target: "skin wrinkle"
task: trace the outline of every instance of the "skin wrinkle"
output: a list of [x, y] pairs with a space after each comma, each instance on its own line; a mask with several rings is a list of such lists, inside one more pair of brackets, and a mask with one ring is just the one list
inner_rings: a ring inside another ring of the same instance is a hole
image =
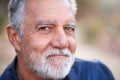
[[[23, 24], [26, 14], [26, 6], [25, 6], [27, 2], [26, 0], [10, 0], [8, 7], [9, 13], [9, 18], [10, 22], [9, 20], [10, 24], [14, 25], [12, 26], [15, 27], [17, 30], [20, 36], [21, 36], [23, 32], [23, 28], [21, 27], [23, 27], [22, 22]], [[65, 5], [69, 5], [70, 3], [70, 6], [75, 16], [77, 10], [76, 3], [76, 1], [74, 0], [67, 0], [69, 1], [69, 3]], [[64, 0], [64, 3], [68, 2]], [[38, 13], [40, 12], [38, 11], [37, 11]], [[32, 5], [32, 0], [31, 3]]]
[[[52, 2], [54, 5], [49, 4], [51, 3], [50, 0], [43, 0], [45, 1], [36, 0], [28, 1], [26, 0], [25, 4], [26, 14], [25, 19], [23, 23], [23, 33], [21, 37], [21, 41], [20, 46], [22, 50], [18, 53], [18, 60], [19, 66], [17, 70], [18, 70], [18, 73], [20, 80], [32, 78], [37, 80], [38, 79], [45, 79], [43, 78], [52, 79], [61, 79], [65, 77], [69, 72], [74, 62], [74, 57], [76, 46], [74, 30], [76, 26], [76, 23], [75, 16], [73, 13], [73, 12], [70, 7], [69, 2], [66, 0], [67, 4], [67, 6], [63, 1], [65, 0], [58, 0], [58, 2], [55, 0]], [[48, 28], [52, 26], [54, 28], [47, 31], [50, 31], [48, 32], [45, 30], [47, 29], [40, 29], [35, 27], [39, 26], [40, 28], [46, 26], [44, 25], [48, 25], [46, 27]]]
[[[30, 20], [31, 22], [33, 27], [32, 32], [31, 30], [30, 34], [35, 34], [33, 33], [38, 32], [33, 28], [37, 25], [34, 25], [34, 22], [31, 18]], [[32, 10], [29, 6], [29, 8], [26, 7], [28, 10], [25, 12], [30, 13], [30, 15], [34, 17], [33, 14]], [[76, 26], [76, 21], [74, 20], [73, 19], [73, 24], [75, 21], [75, 25], [74, 23], [73, 25]], [[37, 12], [38, 12], [40, 11], [37, 11], [37, 7], [36, 9], [33, 10]], [[44, 11], [45, 9], [44, 9], [39, 12], [45, 12]], [[31, 2], [29, 1], [32, 7], [32, 0]], [[69, 24], [70, 23], [66, 24], [67, 25], [69, 25]], [[72, 25], [72, 23], [71, 21], [71, 24], [70, 25]], [[65, 1], [66, 3], [68, 2], [66, 1]], [[55, 11], [53, 10], [52, 8], [53, 12]], [[28, 32], [24, 33], [27, 34], [27, 33]], [[68, 5], [70, 4], [65, 4]], [[27, 1], [25, 2], [27, 3]], [[51, 10], [50, 12], [52, 12]], [[42, 16], [44, 16], [43, 14]], [[59, 17], [58, 15], [57, 17]], [[28, 4], [26, 4], [26, 5], [27, 5]], [[41, 5], [42, 5], [42, 4], [41, 3]], [[30, 12], [28, 12], [28, 11], [29, 11]], [[72, 10], [72, 12], [73, 12], [73, 11]], [[46, 13], [47, 13], [47, 12], [46, 11]], [[49, 12], [48, 11], [48, 13], [49, 13]], [[56, 25], [57, 25], [57, 24], [56, 23]]]

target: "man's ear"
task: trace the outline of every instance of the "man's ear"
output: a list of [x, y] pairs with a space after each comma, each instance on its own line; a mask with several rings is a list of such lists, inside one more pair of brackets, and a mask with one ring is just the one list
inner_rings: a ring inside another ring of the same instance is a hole
[[20, 48], [21, 44], [21, 40], [20, 36], [16, 30], [12, 25], [8, 24], [6, 30], [7, 30], [7, 34], [10, 42], [17, 51], [21, 51], [21, 46]]

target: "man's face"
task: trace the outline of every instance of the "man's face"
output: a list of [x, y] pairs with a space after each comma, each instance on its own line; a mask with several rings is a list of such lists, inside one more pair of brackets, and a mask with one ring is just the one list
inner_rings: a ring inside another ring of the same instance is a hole
[[74, 55], [76, 47], [75, 34], [75, 30], [76, 24], [75, 17], [68, 1], [68, 0], [26, 0], [26, 14], [27, 14], [23, 24], [22, 49], [22, 54], [24, 58], [24, 61], [27, 67], [34, 71], [40, 76], [51, 78], [62, 78], [66, 76], [69, 72], [72, 65], [74, 61]]

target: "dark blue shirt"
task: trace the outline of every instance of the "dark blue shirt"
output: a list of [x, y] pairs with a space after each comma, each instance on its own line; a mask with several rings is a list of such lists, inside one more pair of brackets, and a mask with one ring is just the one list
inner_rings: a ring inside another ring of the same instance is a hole
[[[98, 61], [89, 61], [78, 59], [76, 57], [74, 64], [71, 69], [70, 73], [63, 79], [61, 80], [115, 80], [113, 76], [110, 71], [105, 65]], [[17, 63], [17, 57], [7, 68], [0, 77], [0, 80], [18, 80], [18, 79], [15, 68]]]

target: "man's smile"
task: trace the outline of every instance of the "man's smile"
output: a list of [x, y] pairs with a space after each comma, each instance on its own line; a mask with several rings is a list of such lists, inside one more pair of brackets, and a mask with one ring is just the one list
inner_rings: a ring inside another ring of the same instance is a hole
[[53, 59], [63, 59], [69, 57], [68, 55], [62, 54], [54, 54], [50, 55], [46, 58]]

